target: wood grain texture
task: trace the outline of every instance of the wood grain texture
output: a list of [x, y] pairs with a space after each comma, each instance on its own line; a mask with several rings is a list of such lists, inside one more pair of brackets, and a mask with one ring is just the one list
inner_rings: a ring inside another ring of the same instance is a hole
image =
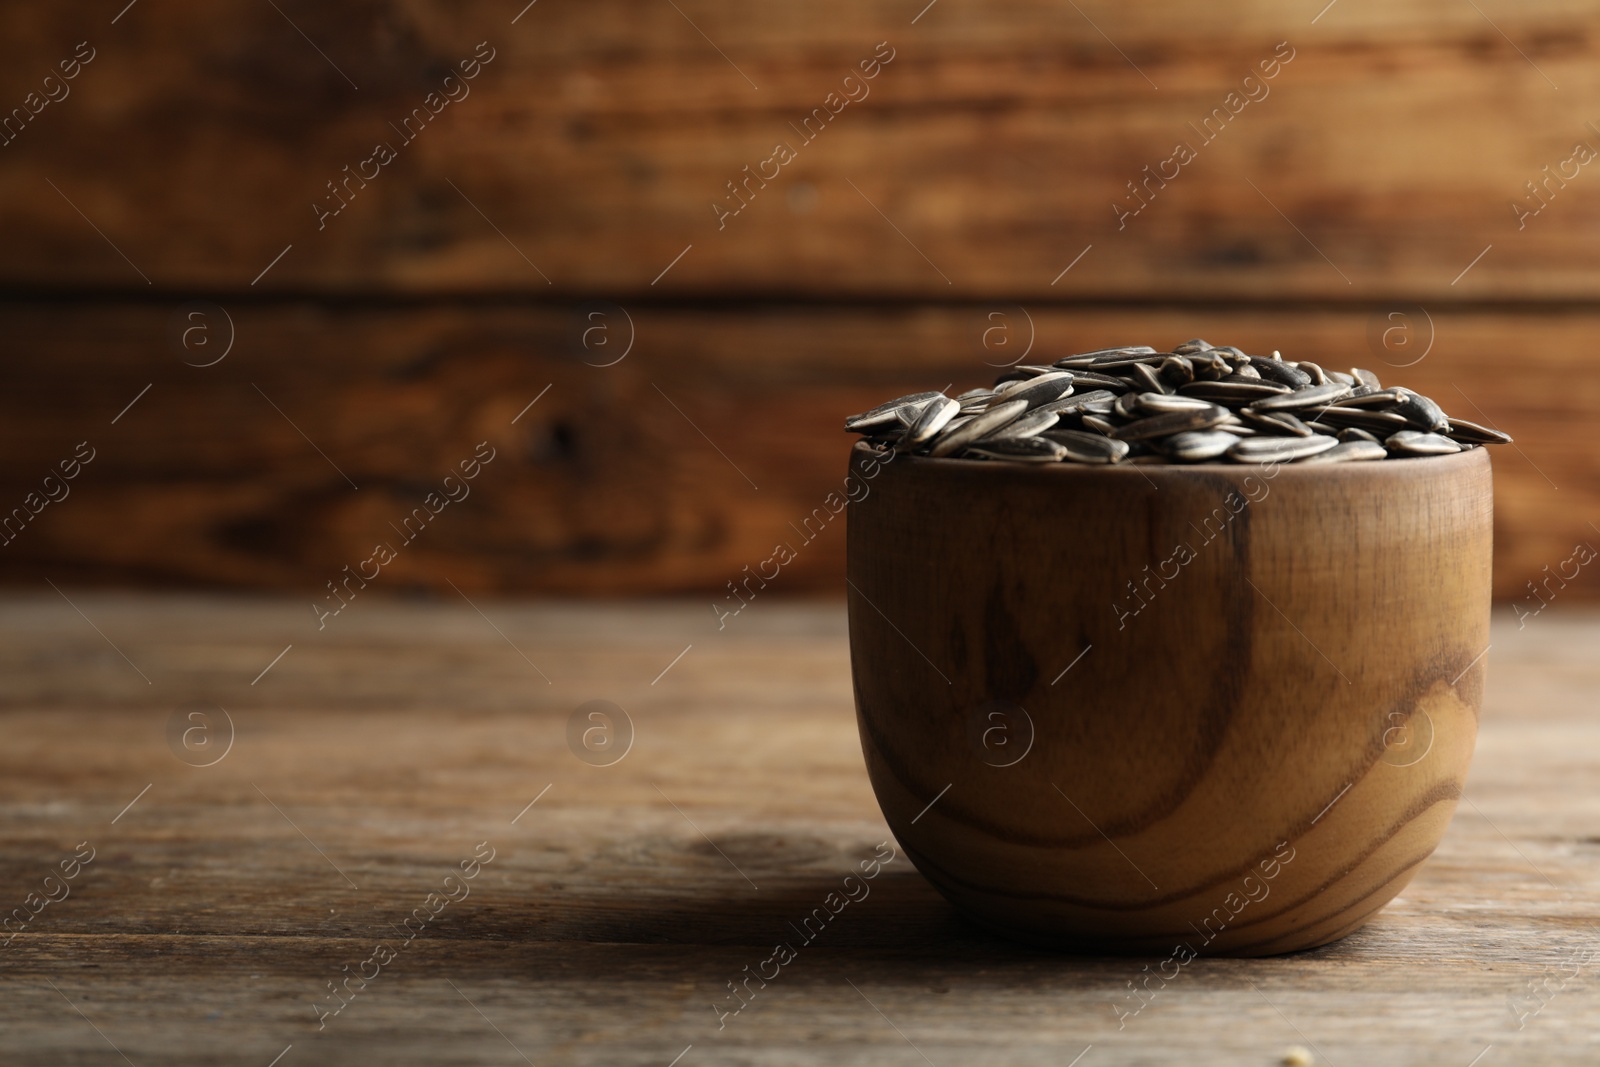
[[[1583, 143], [1600, 146], [1584, 103], [1600, 92], [1593, 11], [1569, 0], [1524, 11], [1415, 0], [1373, 12], [1266, 7], [1240, 2], [1128, 11], [1101, 2], [1066, 11], [1038, 0], [975, 8], [882, 2], [779, 7], [704, 0], [683, 8], [615, 0], [526, 10], [500, 0], [237, 9], [194, 2], [147, 3], [110, 23], [123, 3], [105, 0], [85, 8], [15, 11], [0, 46], [0, 102], [17, 107], [86, 38], [97, 57], [7, 145], [0, 180], [0, 280], [14, 286], [241, 290], [289, 244], [294, 247], [258, 285], [266, 290], [642, 292], [687, 245], [694, 249], [652, 291], [717, 296], [782, 292], [915, 296], [1317, 297], [1594, 299], [1600, 271], [1588, 237], [1600, 218], [1591, 175], [1575, 163], [1542, 194], [1549, 204], [1523, 225], [1512, 206]], [[484, 40], [496, 58], [407, 145], [395, 129]], [[809, 144], [793, 132], [882, 41], [895, 57]], [[725, 227], [711, 207], [781, 140], [797, 154]], [[1197, 154], [1125, 227], [1112, 207], [1182, 142]], [[1294, 58], [1207, 143], [1200, 127], [1286, 41]], [[349, 208], [321, 224], [312, 206], [384, 141], [399, 157], [348, 193]], [[1056, 283], [1062, 269], [1091, 243], [1089, 258]], [[1495, 248], [1459, 282], [1456, 277], [1490, 243]]]
[[43, 579], [292, 589], [311, 601], [346, 565], [355, 566], [482, 440], [500, 449], [459, 507], [452, 505], [386, 569], [376, 591], [514, 591], [582, 595], [695, 590], [720, 596], [782, 543], [796, 548], [771, 595], [841, 590], [845, 547], [840, 523], [804, 524], [842, 484], [843, 416], [913, 390], [988, 384], [1004, 363], [1137, 340], [1169, 345], [1195, 335], [1342, 367], [1360, 364], [1436, 398], [1453, 414], [1502, 426], [1519, 442], [1496, 450], [1496, 595], [1535, 608], [1543, 601], [1600, 596], [1600, 570], [1564, 564], [1579, 543], [1600, 543], [1587, 521], [1600, 514], [1600, 451], [1594, 430], [1600, 387], [1586, 356], [1600, 325], [1596, 314], [1437, 309], [1375, 349], [1368, 338], [1389, 312], [1203, 308], [1115, 309], [975, 304], [962, 307], [781, 306], [688, 308], [634, 303], [610, 316], [610, 348], [581, 346], [585, 304], [510, 307], [494, 302], [418, 307], [227, 301], [237, 335], [232, 353], [211, 368], [166, 340], [178, 302], [110, 306], [68, 301], [0, 305], [0, 334], [17, 357], [0, 364], [0, 514], [10, 514], [85, 439], [98, 452], [62, 502], [51, 504], [0, 550], [0, 580], [44, 589]]
[[[864, 775], [852, 711], [843, 607], [756, 604], [720, 634], [699, 604], [554, 607], [479, 600], [504, 635], [550, 673], [550, 686], [471, 608], [368, 603], [310, 639], [297, 602], [92, 596], [67, 587], [78, 607], [151, 678], [148, 684], [58, 595], [0, 600], [1, 811], [0, 878], [9, 911], [81, 840], [97, 857], [3, 952], [2, 1064], [102, 1064], [199, 1063], [291, 1063], [499, 1064], [542, 1063], [653, 1065], [706, 1063], [901, 1064], [981, 1062], [1053, 1066], [1072, 1061], [1150, 1067], [1182, 1057], [1203, 1067], [1276, 1063], [1288, 1045], [1314, 1045], [1320, 1062], [1385, 1066], [1483, 1061], [1583, 1066], [1592, 1060], [1592, 895], [1600, 886], [1600, 854], [1584, 804], [1600, 742], [1591, 707], [1600, 619], [1555, 608], [1522, 630], [1508, 614], [1496, 624], [1474, 771], [1442, 845], [1402, 894], [1363, 929], [1324, 949], [1277, 959], [1197, 959], [1119, 1029], [1115, 1008], [1159, 961], [1036, 953], [973, 929], [899, 857], [721, 1031], [712, 1005], [889, 835]], [[498, 851], [471, 888], [321, 1032], [312, 1004], [485, 839]], [[621, 703], [637, 727], [634, 751], [609, 769], [582, 765], [564, 744], [568, 713], [595, 696]], [[165, 743], [167, 717], [189, 700], [227, 706], [239, 727], [233, 751], [211, 769], [183, 765]], [[290, 640], [295, 648], [253, 687], [250, 680]], [[652, 687], [651, 681], [689, 641], [695, 648]]]
[[921, 871], [967, 914], [1026, 943], [1115, 951], [1266, 955], [1314, 946], [1348, 933], [1402, 889], [1442, 836], [1467, 773], [1481, 699], [1490, 597], [1492, 484], [1483, 449], [1442, 459], [1342, 465], [1131, 467], [1034, 466], [888, 456], [858, 445], [851, 467], [868, 491], [850, 504], [849, 559], [852, 668], [867, 766], [891, 827]]

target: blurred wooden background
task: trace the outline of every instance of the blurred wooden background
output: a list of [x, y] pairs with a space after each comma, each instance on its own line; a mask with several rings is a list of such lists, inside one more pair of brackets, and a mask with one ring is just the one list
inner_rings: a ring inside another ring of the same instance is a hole
[[[1169, 345], [1194, 335], [1342, 367], [1361, 364], [1519, 438], [1497, 453], [1497, 594], [1515, 600], [1600, 534], [1600, 394], [1588, 349], [1600, 323], [1600, 172], [1577, 149], [1600, 150], [1600, 13], [1576, 0], [1157, 4], [964, 0], [738, 4], [722, 0], [498, 0], [204, 5], [193, 0], [97, 0], [75, 6], [13, 8], [0, 17], [0, 345], [0, 513], [22, 505], [84, 440], [96, 458], [0, 550], [0, 581], [272, 588], [318, 596], [487, 439], [497, 457], [386, 571], [386, 588], [569, 594], [715, 592], [773, 551], [845, 475], [844, 415], [900, 391], [986, 383], [997, 365], [1125, 341]], [[838, 591], [844, 538], [836, 527], [801, 549], [774, 592]], [[1182, 142], [1195, 154], [1168, 182], [1145, 185], [1143, 210], [1129, 189]], [[731, 194], [782, 142], [794, 153], [776, 178]], [[1584, 567], [1559, 595], [1600, 594], [1596, 568]], [[394, 159], [330, 193], [386, 141]], [[829, 121], [807, 142], [795, 130], [817, 108]], [[408, 143], [399, 127], [419, 107], [427, 121]], [[459, 62], [490, 56], [463, 82]]]

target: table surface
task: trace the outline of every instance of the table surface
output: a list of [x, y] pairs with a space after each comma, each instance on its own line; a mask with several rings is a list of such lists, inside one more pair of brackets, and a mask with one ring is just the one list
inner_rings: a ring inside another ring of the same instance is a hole
[[[707, 604], [550, 605], [355, 601], [321, 631], [302, 602], [92, 595], [65, 588], [58, 596], [1, 600], [0, 892], [13, 920], [0, 947], [0, 1064], [154, 1064], [753, 1064], [1276, 1064], [1296, 1045], [1335, 1065], [1593, 1064], [1599, 1056], [1595, 889], [1600, 886], [1600, 835], [1596, 837], [1600, 615], [1575, 613], [1497, 618], [1477, 760], [1445, 841], [1402, 895], [1364, 929], [1322, 950], [1263, 960], [1200, 959], [1118, 1026], [1146, 961], [1039, 953], [970, 928], [901, 856], [735, 1015], [730, 990], [889, 837], [865, 777], [854, 722], [843, 606], [756, 600], [719, 630]], [[631, 727], [632, 744], [617, 763], [568, 739], [575, 708], [610, 700], [614, 746]]]

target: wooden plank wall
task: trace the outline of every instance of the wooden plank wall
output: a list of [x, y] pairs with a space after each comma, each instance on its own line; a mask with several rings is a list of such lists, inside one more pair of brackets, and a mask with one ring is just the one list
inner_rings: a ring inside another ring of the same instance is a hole
[[[0, 55], [0, 510], [20, 504], [86, 440], [95, 459], [0, 552], [0, 581], [256, 587], [310, 593], [358, 561], [484, 440], [496, 458], [393, 564], [393, 588], [574, 595], [714, 591], [771, 550], [844, 476], [842, 415], [898, 390], [982, 383], [998, 364], [1130, 340], [1167, 345], [1192, 336], [1374, 370], [1519, 437], [1497, 453], [1497, 594], [1514, 600], [1600, 533], [1600, 460], [1589, 347], [1600, 319], [1600, 121], [1600, 15], [1583, 3], [1208, 4], [883, 2], [735, 4], [726, 0], [205, 5], [191, 0], [101, 1], [7, 12]], [[842, 574], [842, 530], [812, 541], [783, 575], [784, 592], [836, 591]], [[1586, 567], [1560, 595], [1600, 595], [1600, 579]]]

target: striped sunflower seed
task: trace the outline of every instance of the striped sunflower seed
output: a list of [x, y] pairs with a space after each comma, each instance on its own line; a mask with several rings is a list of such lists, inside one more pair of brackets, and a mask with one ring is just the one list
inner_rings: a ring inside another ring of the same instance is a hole
[[1213, 406], [1211, 402], [1195, 397], [1175, 394], [1137, 393], [1137, 409], [1139, 413], [1150, 415], [1183, 410], [1205, 409]]
[[940, 397], [932, 400], [922, 408], [918, 418], [901, 437], [896, 447], [897, 451], [907, 451], [925, 444], [942, 431], [961, 410], [962, 406], [957, 400]]
[[1184, 356], [1168, 355], [1163, 358], [1158, 368], [1158, 372], [1163, 380], [1175, 387], [1193, 381], [1195, 377], [1195, 367], [1193, 361], [1188, 357]]
[[1276, 381], [1296, 389], [1301, 389], [1314, 384], [1312, 376], [1294, 364], [1252, 355], [1249, 359], [1249, 364], [1259, 375], [1264, 380]]
[[1331, 380], [1327, 374], [1318, 364], [1302, 360], [1297, 363], [1298, 368], [1307, 373], [1312, 379], [1311, 384], [1318, 385], [1325, 384]]
[[947, 426], [945, 432], [933, 441], [929, 453], [932, 457], [941, 457], [950, 455], [975, 441], [988, 435], [1027, 411], [1027, 402], [1022, 400], [1010, 400], [972, 417], [968, 422], [953, 430]]
[[1208, 409], [1192, 409], [1149, 416], [1116, 428], [1111, 435], [1117, 439], [1127, 441], [1143, 441], [1183, 432], [1209, 429], [1224, 421], [1230, 415], [1226, 408], [1211, 404]]
[[1001, 438], [1021, 438], [1035, 435], [1055, 425], [1060, 419], [1059, 413], [1036, 408], [1025, 413], [981, 440], [986, 441]]
[[1334, 447], [1304, 459], [1305, 463], [1344, 462], [1381, 460], [1387, 458], [1389, 452], [1382, 443], [1375, 441], [1359, 440], [1341, 441]]
[[1510, 436], [1500, 431], [1464, 420], [1451, 418], [1446, 435], [1461, 443], [1482, 444], [1502, 444], [1512, 442]]
[[1451, 454], [1463, 450], [1461, 445], [1447, 437], [1436, 433], [1411, 430], [1403, 430], [1390, 435], [1383, 443], [1392, 454], [1408, 456], [1421, 456]]
[[1258, 437], [1242, 440], [1232, 447], [1227, 454], [1229, 458], [1239, 462], [1270, 462], [1283, 463], [1305, 458], [1338, 446], [1339, 442], [1333, 437], [1317, 434], [1309, 437]]
[[1136, 387], [1145, 392], [1166, 394], [1174, 392], [1174, 387], [1162, 379], [1153, 366], [1146, 364], [1136, 364], [1128, 369], [1128, 378]]
[[1252, 405], [1241, 409], [1239, 414], [1245, 422], [1267, 432], [1284, 433], [1295, 436], [1311, 436], [1315, 431], [1290, 411], [1259, 410]]
[[1231, 374], [1232, 366], [1221, 353], [1203, 353], [1181, 358], [1188, 358], [1194, 369], [1194, 380], [1219, 380]]
[[1094, 359], [1091, 369], [1104, 372], [1114, 368], [1122, 369], [1145, 364], [1158, 364], [1169, 355], [1164, 353], [1125, 351], [1101, 356]]
[[1244, 405], [1257, 400], [1284, 394], [1288, 388], [1277, 383], [1257, 382], [1231, 378], [1215, 381], [1198, 380], [1178, 388], [1178, 394], [1195, 397], [1215, 403], [1229, 405]]
[[1404, 399], [1399, 391], [1390, 389], [1367, 392], [1354, 392], [1333, 402], [1335, 406], [1368, 410], [1389, 410]]
[[1152, 346], [1143, 345], [1099, 350], [1071, 355], [1056, 361], [1054, 365], [1059, 368], [1075, 369], [1088, 367], [1096, 360], [1104, 357], [1149, 355], [1157, 352]]
[[944, 393], [935, 391], [910, 394], [879, 405], [865, 412], [846, 418], [846, 429], [851, 432], [857, 432], [858, 426], [865, 424], [874, 425], [882, 422], [887, 418], [892, 418], [899, 408], [906, 405], [922, 405]]
[[1317, 411], [1311, 425], [1315, 428], [1320, 424], [1337, 429], [1352, 427], [1368, 430], [1380, 436], [1386, 436], [1407, 427], [1407, 422], [1402, 416], [1389, 412], [1379, 412], [1339, 407], [1328, 407]]
[[1222, 456], [1243, 439], [1232, 432], [1218, 429], [1179, 432], [1165, 439], [1159, 446], [1165, 453], [1175, 459], [1184, 462], [1198, 462]]
[[1314, 407], [1328, 404], [1349, 392], [1349, 387], [1336, 383], [1331, 383], [1319, 386], [1309, 386], [1282, 395], [1256, 400], [1249, 405], [1250, 409], [1259, 412], [1295, 410]]
[[1103, 402], [1110, 404], [1117, 400], [1116, 395], [1107, 390], [1092, 390], [1082, 393], [1075, 392], [1070, 395], [1037, 407], [1034, 411], [1053, 411], [1063, 414]]
[[999, 394], [989, 402], [991, 407], [1007, 402], [1018, 400], [1026, 401], [1030, 408], [1059, 399], [1073, 391], [1074, 374], [1067, 371], [1053, 370], [1046, 374], [1037, 376], [1014, 388]]
[[1038, 436], [1023, 437], [993, 437], [967, 446], [967, 453], [988, 458], [1027, 462], [1059, 462], [1067, 457], [1067, 449], [1057, 442]]
[[1394, 413], [1399, 414], [1415, 427], [1441, 435], [1449, 429], [1450, 421], [1439, 405], [1429, 398], [1403, 388], [1398, 388], [1392, 391], [1399, 394], [1402, 400], [1391, 409]]
[[1116, 377], [1094, 371], [1074, 371], [1074, 387], [1104, 389], [1119, 394], [1129, 391], [1130, 387], [1126, 381]]
[[1073, 462], [1088, 464], [1113, 464], [1122, 461], [1130, 451], [1128, 443], [1112, 439], [1099, 434], [1063, 429], [1052, 429], [1045, 432], [1041, 437], [1059, 444], [1065, 449], [1065, 458]]

